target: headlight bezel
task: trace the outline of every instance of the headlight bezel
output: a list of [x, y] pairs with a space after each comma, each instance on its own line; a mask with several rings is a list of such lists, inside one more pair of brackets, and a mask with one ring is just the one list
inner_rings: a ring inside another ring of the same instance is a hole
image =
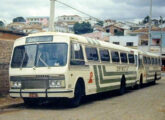
[[65, 80], [49, 80], [49, 88], [65, 88]]
[[13, 89], [19, 89], [23, 86], [22, 85], [21, 81], [10, 81], [11, 83], [10, 82], [10, 87]]

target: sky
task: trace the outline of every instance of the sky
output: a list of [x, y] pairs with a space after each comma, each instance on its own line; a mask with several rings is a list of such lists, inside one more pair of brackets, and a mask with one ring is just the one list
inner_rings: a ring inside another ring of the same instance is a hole
[[[149, 13], [150, 0], [58, 0], [80, 10], [102, 20], [107, 19], [122, 20], [137, 19], [141, 19], [150, 14]], [[24, 18], [34, 16], [49, 16], [50, 6], [50, 0], [0, 0], [0, 19], [7, 22], [11, 22], [13, 18], [20, 16], [23, 16]], [[88, 17], [88, 16], [80, 14], [80, 13], [76, 11], [61, 4], [56, 2], [55, 5], [55, 17], [62, 15], [72, 15], [77, 14], [83, 17]], [[165, 17], [165, 0], [153, 0], [153, 13], [152, 11], [153, 18], [159, 18], [160, 16]]]

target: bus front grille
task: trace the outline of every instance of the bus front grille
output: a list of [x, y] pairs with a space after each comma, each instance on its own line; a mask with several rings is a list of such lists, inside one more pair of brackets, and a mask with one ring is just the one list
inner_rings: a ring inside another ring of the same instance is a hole
[[25, 81], [21, 81], [22, 85], [22, 89], [43, 89], [44, 87], [44, 89], [48, 87], [47, 82], [49, 80], [23, 80]]
[[44, 89], [48, 88], [49, 84], [48, 86], [49, 82], [48, 84], [49, 80], [49, 77], [47, 76], [11, 76], [10, 79], [12, 81], [17, 81], [21, 82], [22, 86], [20, 87], [23, 89]]

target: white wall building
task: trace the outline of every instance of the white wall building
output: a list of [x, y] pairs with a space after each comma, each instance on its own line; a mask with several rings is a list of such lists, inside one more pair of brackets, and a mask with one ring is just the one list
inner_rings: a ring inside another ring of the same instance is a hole
[[39, 17], [35, 16], [37, 17], [27, 17], [26, 19], [26, 23], [30, 25], [35, 25], [36, 24], [44, 26], [47, 26], [49, 23], [49, 17]]
[[77, 22], [81, 21], [81, 17], [77, 15], [62, 15], [64, 16], [59, 16], [58, 19], [59, 22]]
[[132, 47], [138, 47], [139, 40], [139, 36], [110, 36], [109, 41], [110, 42], [116, 44], [118, 44], [123, 46]]

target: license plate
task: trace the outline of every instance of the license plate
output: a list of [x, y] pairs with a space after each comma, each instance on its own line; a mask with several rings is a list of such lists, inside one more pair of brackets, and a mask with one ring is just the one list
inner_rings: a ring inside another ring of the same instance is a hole
[[29, 97], [34, 98], [38, 97], [38, 94], [36, 93], [31, 93], [30, 92]]

